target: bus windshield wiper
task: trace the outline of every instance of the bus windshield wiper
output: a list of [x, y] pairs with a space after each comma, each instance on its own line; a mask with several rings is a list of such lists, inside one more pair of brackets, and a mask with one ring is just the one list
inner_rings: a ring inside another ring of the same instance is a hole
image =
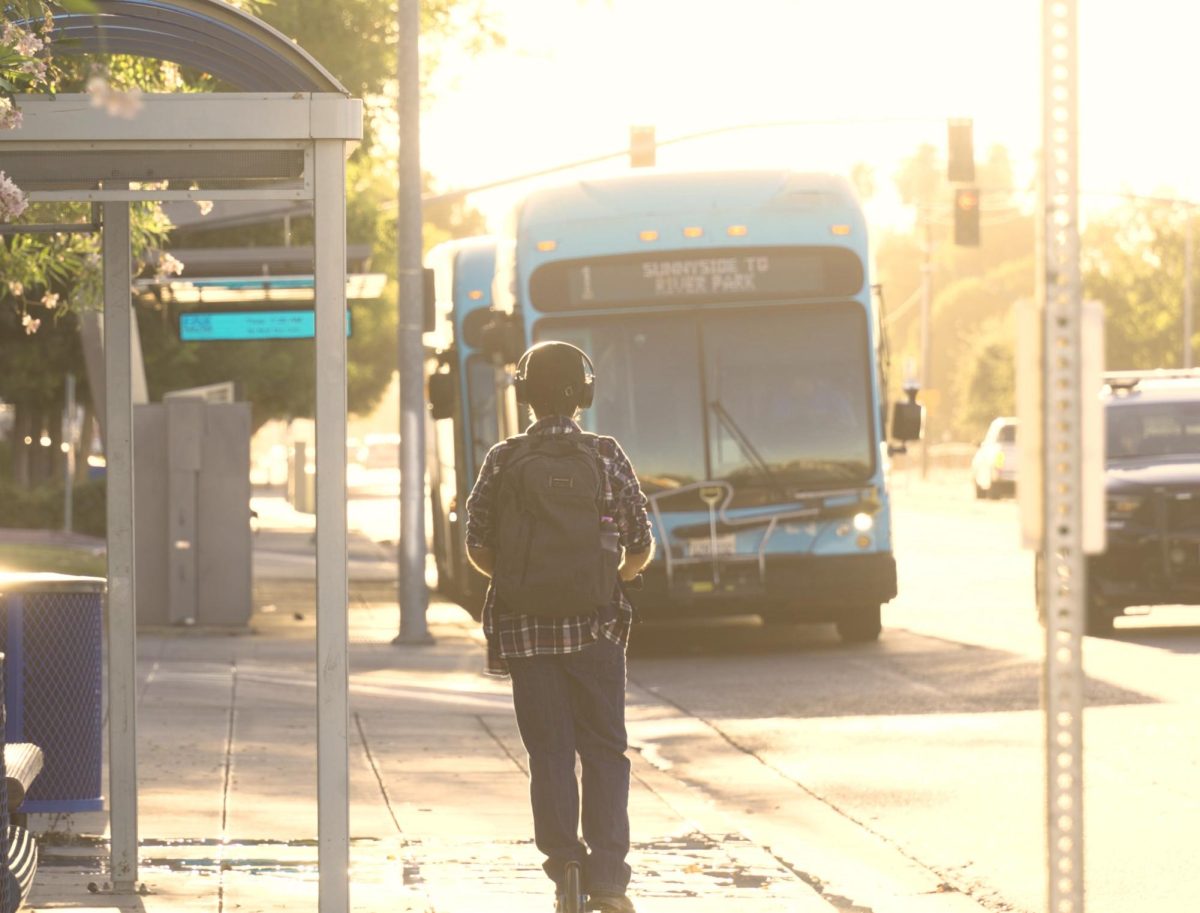
[[733, 417], [717, 398], [709, 403], [709, 407], [738, 443], [743, 451], [765, 478], [773, 492], [786, 500], [788, 497], [767, 462]]

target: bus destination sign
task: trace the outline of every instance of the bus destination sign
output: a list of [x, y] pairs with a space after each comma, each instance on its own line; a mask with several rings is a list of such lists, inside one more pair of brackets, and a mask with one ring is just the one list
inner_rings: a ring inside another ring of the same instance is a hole
[[543, 310], [555, 310], [629, 305], [691, 300], [724, 301], [791, 298], [806, 299], [851, 295], [860, 290], [864, 274], [856, 256], [850, 251], [838, 248], [765, 248], [681, 253], [676, 255], [624, 256], [552, 263], [540, 268], [531, 279], [531, 293], [534, 305]]

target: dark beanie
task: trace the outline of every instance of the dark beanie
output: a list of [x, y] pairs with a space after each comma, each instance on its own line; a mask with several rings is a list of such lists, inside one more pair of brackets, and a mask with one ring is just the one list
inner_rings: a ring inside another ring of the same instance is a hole
[[585, 374], [583, 361], [578, 351], [570, 345], [550, 343], [537, 347], [531, 352], [525, 369], [526, 389], [531, 402], [535, 403], [560, 400], [568, 386], [572, 389], [571, 398], [579, 398], [585, 382]]

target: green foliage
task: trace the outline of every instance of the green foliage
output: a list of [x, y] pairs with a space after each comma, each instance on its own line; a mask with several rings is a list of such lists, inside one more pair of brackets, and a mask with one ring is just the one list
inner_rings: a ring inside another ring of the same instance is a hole
[[39, 545], [20, 543], [2, 543], [0, 547], [0, 570], [27, 573], [55, 573], [76, 576], [87, 576], [104, 577], [107, 573], [106, 559], [102, 551], [76, 547]]
[[974, 358], [962, 418], [958, 426], [965, 429], [965, 436], [972, 440], [981, 439], [992, 419], [1004, 415], [1013, 415], [1015, 411], [1015, 377], [1013, 348], [1010, 340], [1006, 338], [1001, 341], [986, 342], [979, 346], [978, 355]]
[[[348, 398], [352, 413], [369, 412], [385, 392], [396, 364], [396, 315], [394, 198], [396, 169], [394, 150], [375, 139], [385, 130], [394, 133], [396, 18], [394, 0], [286, 0], [240, 0], [234, 5], [260, 17], [302, 46], [367, 105], [367, 134], [347, 164], [347, 231], [349, 242], [371, 244], [374, 269], [390, 276], [381, 299], [352, 302], [354, 333], [349, 341]], [[19, 294], [0, 284], [0, 357], [7, 368], [0, 380], [0, 399], [48, 415], [60, 410], [64, 374], [82, 369], [76, 324], [67, 311], [99, 302], [98, 238], [92, 235], [18, 236], [0, 243], [0, 274], [20, 288]], [[270, 419], [312, 415], [314, 394], [312, 341], [281, 341], [181, 344], [175, 325], [176, 315], [154, 300], [142, 299], [136, 306], [152, 400], [171, 389], [228, 380], [241, 381], [245, 397], [253, 403], [256, 426]], [[146, 92], [209, 91], [220, 88], [210, 76], [166, 62], [118, 54], [61, 55], [50, 86], [58, 92], [82, 91], [98, 72], [117, 90], [136, 88]], [[504, 43], [491, 22], [485, 0], [422, 0], [422, 66], [428, 74], [446, 47], [479, 51]], [[279, 224], [215, 231], [174, 232], [172, 246], [249, 246], [278, 243]], [[135, 271], [145, 275], [170, 230], [157, 206], [138, 206], [134, 222]], [[480, 214], [456, 205], [427, 214], [427, 246], [446, 237], [479, 233], [484, 228]], [[86, 206], [42, 204], [27, 211], [24, 221], [83, 222], [91, 216]], [[312, 243], [311, 219], [293, 222], [294, 243]], [[24, 334], [26, 317], [40, 322], [34, 335]], [[21, 0], [32, 9], [43, 9], [38, 0]]]
[[[976, 439], [994, 416], [1013, 413], [1013, 304], [1034, 294], [1034, 218], [1011, 205], [1012, 171], [1005, 151], [994, 148], [979, 169], [979, 184], [984, 194], [983, 245], [977, 249], [956, 248], [951, 242], [949, 212], [950, 188], [939, 152], [931, 145], [918, 150], [894, 175], [902, 198], [917, 208], [916, 230], [885, 235], [878, 244], [877, 271], [896, 319], [890, 322], [894, 363], [920, 367], [920, 309], [914, 303], [919, 293], [926, 240], [933, 245], [930, 255], [932, 300], [930, 385], [937, 393], [929, 418], [937, 436], [947, 433], [958, 439]], [[1090, 222], [1083, 236], [1081, 260], [1085, 298], [1101, 300], [1105, 309], [1107, 369], [1142, 369], [1180, 366], [1182, 359], [1182, 306], [1184, 277], [1186, 208], [1163, 200], [1136, 200]]]
[[[77, 318], [72, 314], [51, 315], [35, 335], [29, 336], [21, 326], [20, 316], [11, 308], [0, 309], [0, 363], [5, 367], [0, 373], [0, 400], [45, 413], [57, 413], [61, 408], [66, 374], [73, 369], [82, 372], [82, 354], [79, 339]], [[41, 313], [45, 313], [45, 308], [34, 308]]]
[[[1033, 295], [1034, 221], [1017, 206], [1011, 161], [1004, 147], [992, 147], [976, 168], [983, 201], [982, 245], [975, 249], [953, 245], [952, 216], [953, 187], [946, 179], [946, 166], [941, 152], [932, 146], [922, 146], [893, 175], [901, 198], [914, 207], [915, 223], [911, 231], [885, 234], [878, 243], [876, 260], [877, 278], [884, 285], [892, 318], [888, 326], [892, 347], [893, 375], [891, 397], [897, 398], [906, 367], [920, 375], [921, 337], [920, 295], [923, 263], [928, 249], [931, 296], [931, 322], [930, 387], [937, 392], [927, 420], [936, 437], [970, 438], [976, 436], [980, 410], [994, 406], [974, 404], [972, 387], [979, 359], [988, 343], [1011, 349], [1011, 322], [1007, 319], [1016, 300]], [[998, 384], [1004, 384], [1002, 372], [992, 379]], [[995, 400], [1003, 399], [1003, 391], [998, 389]]]
[[[0, 503], [4, 504], [3, 525], [8, 528], [23, 529], [62, 529], [64, 502], [63, 482], [59, 482], [32, 487], [22, 486], [0, 479]], [[73, 493], [73, 531], [103, 538], [106, 530], [105, 483], [103, 479], [75, 482]]]
[[1182, 305], [1185, 269], [1185, 210], [1155, 201], [1132, 201], [1105, 218], [1091, 221], [1083, 238], [1084, 295], [1104, 303], [1107, 369], [1114, 370], [1180, 367], [1182, 363]]

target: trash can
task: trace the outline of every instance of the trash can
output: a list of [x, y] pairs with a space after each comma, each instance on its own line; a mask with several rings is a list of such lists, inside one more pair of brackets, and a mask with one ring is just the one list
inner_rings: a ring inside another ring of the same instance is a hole
[[32, 742], [43, 749], [44, 766], [20, 808], [21, 812], [67, 813], [102, 810], [102, 657], [104, 578], [45, 574], [0, 573], [0, 652], [5, 654], [3, 677], [6, 700], [5, 742]]

